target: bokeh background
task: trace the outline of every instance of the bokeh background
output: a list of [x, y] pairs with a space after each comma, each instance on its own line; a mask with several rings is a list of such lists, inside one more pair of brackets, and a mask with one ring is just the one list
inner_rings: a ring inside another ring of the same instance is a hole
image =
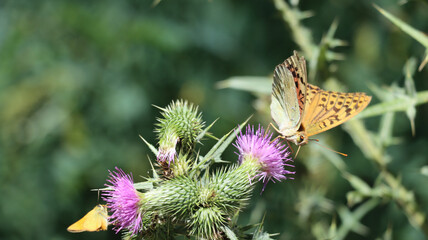
[[[133, 174], [137, 181], [150, 174], [149, 160], [155, 158], [137, 135], [142, 134], [150, 143], [156, 144], [156, 136], [153, 130], [159, 111], [151, 105], [164, 107], [173, 100], [183, 98], [198, 105], [207, 124], [219, 118], [212, 130], [213, 135], [221, 136], [253, 114], [252, 123], [267, 126], [270, 113], [256, 110], [257, 97], [245, 91], [216, 88], [218, 82], [233, 76], [270, 76], [275, 66], [291, 55], [293, 50], [300, 50], [280, 12], [272, 1], [236, 1], [222, 0], [200, 1], [162, 1], [155, 6], [148, 0], [121, 0], [85, 1], [67, 0], [47, 1], [1, 0], [0, 6], [0, 239], [121, 239], [112, 232], [70, 234], [65, 229], [100, 202], [97, 191], [89, 191], [103, 186], [109, 170], [117, 166]], [[303, 11], [310, 10], [313, 16], [300, 22], [311, 31], [314, 42], [319, 43], [336, 18], [339, 25], [334, 36], [347, 42], [347, 46], [336, 48], [335, 52], [342, 54], [345, 59], [320, 66], [314, 83], [321, 86], [329, 75], [333, 75], [350, 91], [364, 91], [373, 96], [367, 84], [387, 86], [404, 84], [403, 66], [411, 56], [420, 64], [425, 48], [388, 21], [372, 6], [374, 2], [417, 29], [428, 32], [428, 3], [422, 0], [402, 1], [362, 1], [312, 0], [299, 3], [298, 8]], [[333, 221], [339, 226], [344, 222], [339, 213], [344, 207], [350, 211], [357, 207], [347, 205], [347, 193], [353, 190], [352, 186], [324, 155], [317, 154], [317, 148], [306, 146], [296, 161], [296, 180], [270, 184], [261, 196], [258, 185], [251, 203], [239, 217], [242, 225], [260, 222], [264, 217], [264, 229], [270, 233], [278, 233], [275, 239], [315, 239], [318, 224], [329, 227]], [[428, 213], [428, 177], [419, 170], [428, 164], [428, 106], [419, 105], [415, 119], [416, 135], [412, 136], [410, 122], [404, 112], [396, 113], [392, 131], [396, 141], [384, 149], [391, 157], [388, 169], [415, 198], [419, 212]], [[357, 220], [369, 230], [363, 235], [350, 230], [345, 239], [426, 239], [423, 230], [412, 225], [406, 215], [394, 201], [384, 201]], [[349, 135], [339, 127], [320, 135], [324, 144], [351, 155], [343, 159], [349, 172], [358, 176], [371, 187], [379, 174], [375, 163], [367, 159]], [[428, 90], [428, 72], [426, 67], [414, 75], [416, 91]], [[381, 115], [362, 120], [370, 131], [379, 132]], [[223, 157], [233, 162], [238, 160], [231, 146]], [[203, 143], [208, 147], [215, 143], [212, 139]], [[375, 96], [371, 104], [379, 103], [380, 99]], [[305, 206], [304, 200], [314, 201]]]

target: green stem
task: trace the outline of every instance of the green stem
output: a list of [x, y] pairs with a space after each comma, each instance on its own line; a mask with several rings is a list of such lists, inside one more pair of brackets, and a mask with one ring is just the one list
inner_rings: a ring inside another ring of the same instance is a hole
[[344, 220], [337, 232], [337, 234], [335, 237], [336, 240], [340, 240], [345, 238], [349, 232], [354, 227], [355, 223], [358, 223], [361, 218], [362, 218], [370, 211], [379, 204], [380, 200], [377, 198], [373, 198], [358, 207], [353, 213], [352, 215], [346, 215], [349, 217], [341, 220]]
[[301, 25], [300, 20], [301, 18], [297, 11], [293, 9], [283, 0], [274, 0], [274, 4], [277, 9], [282, 12], [282, 17], [288, 24], [292, 31], [295, 43], [297, 43], [303, 51], [305, 56], [309, 59], [311, 59], [314, 47], [315, 47], [311, 33], [308, 29]]

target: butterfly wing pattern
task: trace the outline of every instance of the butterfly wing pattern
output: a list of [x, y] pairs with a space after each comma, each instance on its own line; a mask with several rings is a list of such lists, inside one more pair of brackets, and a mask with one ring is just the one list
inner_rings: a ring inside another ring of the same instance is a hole
[[323, 90], [316, 86], [307, 83], [307, 78], [306, 63], [304, 57], [299, 57], [295, 50], [294, 55], [290, 57], [276, 67], [274, 73], [274, 78], [272, 89], [271, 116], [279, 128], [278, 131], [287, 141], [291, 141], [297, 145], [305, 145], [308, 141], [308, 137], [325, 131], [341, 124], [361, 112], [371, 101], [371, 97], [363, 93], [343, 93]]
[[306, 106], [307, 110], [304, 118], [302, 121], [302, 128], [305, 129], [308, 137], [330, 129], [339, 125], [361, 112], [371, 102], [371, 96], [368, 96], [364, 93], [359, 92], [355, 93], [345, 93], [329, 91], [325, 91], [316, 86], [309, 84]]
[[272, 89], [271, 115], [273, 119], [278, 126], [281, 133], [285, 136], [292, 136], [300, 127], [303, 117], [305, 105], [306, 91], [306, 86], [307, 82], [306, 77], [306, 65], [303, 57], [299, 58], [295, 51], [295, 54], [276, 67], [274, 73], [274, 79]]

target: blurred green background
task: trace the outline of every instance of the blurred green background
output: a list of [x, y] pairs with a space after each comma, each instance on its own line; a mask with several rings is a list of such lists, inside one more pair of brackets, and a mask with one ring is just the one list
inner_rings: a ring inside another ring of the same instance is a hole
[[[221, 136], [254, 113], [254, 96], [246, 92], [229, 89], [216, 89], [216, 83], [232, 76], [270, 76], [275, 66], [291, 55], [294, 49], [300, 50], [292, 38], [290, 30], [272, 1], [162, 1], [156, 7], [148, 0], [123, 0], [83, 1], [69, 0], [47, 1], [2, 0], [0, 7], [0, 239], [120, 239], [120, 235], [109, 232], [71, 234], [65, 229], [98, 204], [98, 193], [89, 190], [104, 186], [109, 170], [117, 166], [133, 174], [137, 181], [150, 174], [149, 159], [155, 158], [139, 138], [139, 133], [155, 145], [154, 124], [159, 113], [152, 105], [165, 106], [177, 98], [184, 98], [200, 106], [204, 120], [208, 123], [220, 118], [211, 131], [217, 136]], [[329, 70], [350, 91], [364, 91], [373, 96], [366, 84], [404, 86], [403, 67], [409, 57], [415, 56], [419, 65], [423, 57], [424, 47], [397, 28], [372, 7], [373, 1], [312, 0], [299, 3], [299, 9], [313, 11], [314, 16], [301, 22], [311, 31], [315, 42], [320, 42], [335, 18], [339, 24], [335, 37], [348, 41], [348, 46], [335, 49], [346, 58], [333, 64]], [[295, 180], [269, 185], [262, 196], [258, 185], [251, 203], [241, 215], [241, 224], [259, 223], [265, 214], [264, 227], [270, 233], [280, 233], [275, 239], [313, 239], [313, 218], [340, 225], [340, 218], [334, 210], [347, 205], [346, 194], [352, 187], [326, 158], [309, 152], [316, 150], [309, 146], [303, 148], [298, 159]], [[420, 168], [428, 163], [428, 106], [417, 106], [416, 135], [412, 137], [410, 123], [404, 112], [396, 114], [393, 133], [400, 142], [385, 149], [392, 157], [387, 169], [393, 174], [401, 177], [402, 184], [413, 193], [421, 211], [428, 213], [428, 178], [420, 173]], [[383, 236], [387, 229], [392, 229], [392, 239], [426, 239], [422, 231], [412, 226], [396, 204], [387, 202], [371, 211], [359, 221], [369, 229], [365, 236], [351, 232], [346, 239], [372, 239]], [[324, 144], [351, 155], [345, 160], [349, 171], [372, 185], [377, 177], [376, 165], [366, 159], [347, 133], [339, 127], [320, 135]], [[417, 29], [428, 30], [428, 3], [424, 1], [383, 1], [374, 2]], [[330, 204], [320, 211], [310, 210], [310, 217], [303, 221], [301, 203], [305, 198], [303, 192], [316, 193]], [[428, 90], [428, 72], [427, 67], [414, 75], [416, 91]], [[377, 133], [380, 123], [380, 117], [363, 119], [368, 129]], [[267, 126], [270, 116], [256, 113], [252, 121]], [[223, 159], [237, 160], [232, 146]], [[321, 66], [315, 83], [321, 85], [325, 75]], [[207, 139], [204, 144], [210, 147], [215, 141]], [[373, 97], [372, 104], [378, 103], [380, 99]]]

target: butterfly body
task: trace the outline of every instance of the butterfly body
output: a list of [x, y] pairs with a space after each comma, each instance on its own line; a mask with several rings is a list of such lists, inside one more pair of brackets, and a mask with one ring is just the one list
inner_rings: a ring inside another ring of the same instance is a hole
[[304, 58], [298, 56], [295, 50], [294, 55], [290, 57], [276, 67], [274, 73], [274, 79], [272, 89], [271, 115], [273, 120], [278, 126], [279, 133], [288, 141], [290, 141], [297, 145], [304, 145], [308, 143], [309, 137], [337, 126], [348, 120], [363, 110], [369, 104], [371, 97], [361, 93], [346, 93], [323, 90], [316, 86], [307, 83], [306, 63]]
[[96, 206], [83, 217], [79, 220], [67, 228], [68, 231], [74, 233], [82, 232], [86, 231], [91, 232], [96, 231], [107, 230], [108, 224], [108, 214], [106, 205], [100, 205], [100, 204]]

